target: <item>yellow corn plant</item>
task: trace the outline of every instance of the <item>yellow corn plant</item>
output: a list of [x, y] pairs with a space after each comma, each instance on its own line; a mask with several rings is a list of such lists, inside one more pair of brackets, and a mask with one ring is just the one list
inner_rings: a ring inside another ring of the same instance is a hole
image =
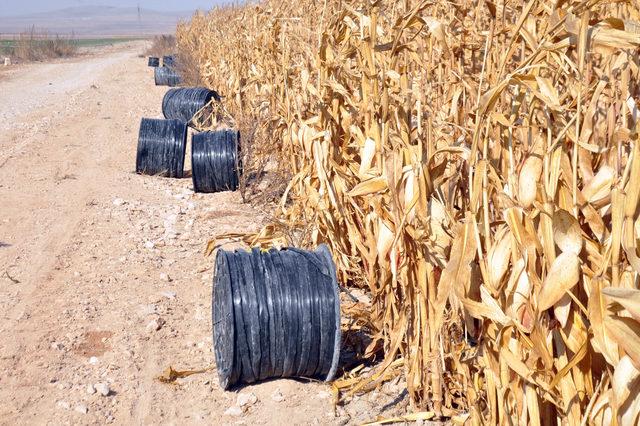
[[325, 243], [331, 247], [342, 283], [368, 290], [372, 306], [344, 306], [374, 334], [367, 355], [383, 349], [386, 356], [373, 375], [340, 379], [335, 385], [346, 395], [368, 391], [396, 374], [403, 374], [415, 408], [474, 424], [638, 424], [640, 409], [640, 215], [640, 157], [638, 110], [640, 95], [640, 4], [636, 1], [572, 0], [399, 1], [301, 0], [289, 2], [268, 0], [261, 3], [214, 9], [178, 26], [178, 47], [196, 58], [203, 81], [224, 95], [224, 107], [233, 117], [257, 120], [263, 152], [293, 175], [275, 215], [279, 220], [246, 240], [253, 245], [286, 244], [283, 222], [294, 229], [311, 226], [306, 245]]

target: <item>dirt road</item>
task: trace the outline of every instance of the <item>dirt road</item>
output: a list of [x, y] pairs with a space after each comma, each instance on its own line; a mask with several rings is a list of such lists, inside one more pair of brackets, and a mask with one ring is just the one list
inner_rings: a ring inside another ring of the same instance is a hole
[[[106, 49], [97, 54], [52, 64], [33, 64], [6, 73], [0, 83], [0, 366], [0, 424], [345, 424], [369, 420], [385, 408], [380, 396], [357, 398], [335, 417], [328, 385], [281, 379], [225, 393], [218, 385], [215, 370], [178, 380], [173, 386], [155, 380], [169, 365], [181, 370], [213, 367], [210, 305], [213, 258], [204, 258], [203, 250], [209, 237], [220, 233], [256, 230], [264, 219], [234, 193], [194, 195], [190, 179], [163, 179], [134, 174], [138, 126], [141, 117], [161, 117], [161, 99], [166, 89], [155, 87], [146, 60], [137, 56], [146, 49], [142, 42]], [[240, 410], [236, 409], [238, 392], [258, 398]], [[392, 388], [387, 400], [398, 402], [398, 389]]]

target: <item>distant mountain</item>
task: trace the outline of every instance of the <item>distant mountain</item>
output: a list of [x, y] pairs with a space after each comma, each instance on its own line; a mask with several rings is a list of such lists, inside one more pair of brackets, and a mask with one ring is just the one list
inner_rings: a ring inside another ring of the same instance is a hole
[[80, 36], [106, 36], [127, 35], [134, 36], [173, 33], [178, 22], [182, 19], [187, 19], [192, 16], [193, 11], [165, 12], [147, 9], [138, 9], [134, 7], [87, 6], [79, 6], [43, 13], [36, 13], [22, 16], [0, 17], [0, 36], [4, 34], [15, 34], [26, 31], [35, 26], [38, 31], [46, 31], [53, 34], [74, 34]]

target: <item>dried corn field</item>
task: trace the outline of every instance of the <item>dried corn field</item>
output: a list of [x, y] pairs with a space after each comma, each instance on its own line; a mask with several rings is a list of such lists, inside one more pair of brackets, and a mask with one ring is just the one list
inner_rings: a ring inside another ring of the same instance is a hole
[[301, 0], [294, 2], [267, 1], [256, 5], [216, 9], [178, 27], [179, 48], [194, 58], [205, 83], [225, 96], [223, 106], [237, 123], [258, 123], [254, 134], [262, 155], [280, 163], [278, 169], [292, 172], [272, 225], [245, 239], [252, 245], [291, 244], [293, 238], [310, 247], [325, 242], [331, 247], [342, 284], [367, 289], [372, 305], [344, 304], [350, 330], [364, 330], [373, 337], [363, 356], [383, 356], [373, 375], [361, 376], [356, 368], [334, 384], [341, 398], [370, 390], [386, 380], [403, 374], [415, 410], [471, 424], [637, 424], [640, 410], [640, 258], [637, 248], [640, 235], [640, 150], [637, 119], [640, 96], [640, 5], [630, 1], [544, 1], [374, 2]]

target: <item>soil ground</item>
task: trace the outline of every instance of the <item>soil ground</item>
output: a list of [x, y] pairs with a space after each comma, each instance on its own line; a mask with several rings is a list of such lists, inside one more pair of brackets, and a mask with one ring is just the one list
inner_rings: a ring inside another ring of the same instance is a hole
[[[153, 72], [139, 55], [147, 46], [146, 42], [134, 42], [103, 48], [88, 56], [53, 63], [24, 65], [4, 72], [0, 87], [0, 336], [0, 424], [355, 424], [376, 417], [387, 401], [402, 402], [395, 388], [387, 396], [357, 398], [335, 415], [328, 384], [279, 379], [227, 393], [218, 386], [215, 370], [178, 380], [175, 384], [164, 384], [154, 379], [170, 366], [178, 370], [213, 367], [210, 305], [213, 258], [202, 255], [209, 238], [221, 233], [253, 231], [263, 223], [263, 212], [241, 202], [238, 193], [193, 194], [191, 179], [168, 179], [134, 174], [138, 127], [141, 117], [160, 117], [164, 88], [153, 85]], [[257, 400], [236, 411], [238, 393], [255, 395]], [[100, 394], [106, 383], [110, 389], [107, 397]]]

